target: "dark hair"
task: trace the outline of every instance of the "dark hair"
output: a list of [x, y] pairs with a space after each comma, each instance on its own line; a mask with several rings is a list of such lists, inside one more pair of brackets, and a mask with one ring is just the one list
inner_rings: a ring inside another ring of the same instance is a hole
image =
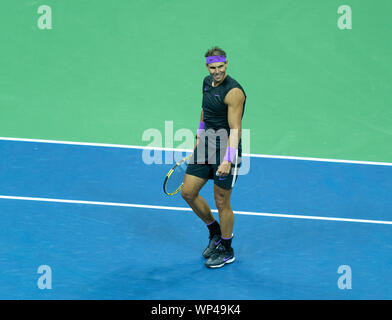
[[226, 58], [226, 54], [225, 51], [220, 48], [216, 46], [214, 46], [214, 47], [210, 49], [206, 52], [205, 57], [216, 56], [225, 56]]

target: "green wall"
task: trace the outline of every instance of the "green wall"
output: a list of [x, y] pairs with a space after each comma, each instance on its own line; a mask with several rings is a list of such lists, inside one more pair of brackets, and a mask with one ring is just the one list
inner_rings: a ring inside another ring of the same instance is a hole
[[[251, 153], [392, 162], [392, 79], [392, 18], [392, 2], [388, 0], [363, 1], [307, 0], [296, 1], [282, 0], [209, 1], [167, 0], [130, 0], [104, 1], [82, 0], [2, 0], [0, 14], [2, 26], [0, 30], [1, 51], [0, 68], [0, 136], [140, 145], [147, 145], [140, 139], [147, 128], [163, 129], [165, 120], [174, 120], [174, 129], [188, 128], [196, 131], [201, 105], [201, 81], [207, 73], [204, 64], [204, 52], [214, 45], [219, 45], [227, 51], [229, 63], [228, 73], [242, 84], [248, 96], [242, 127], [251, 129]], [[337, 27], [338, 7], [343, 4], [352, 6], [353, 30], [341, 30]], [[52, 9], [53, 30], [38, 30], [39, 5], [49, 5]]]

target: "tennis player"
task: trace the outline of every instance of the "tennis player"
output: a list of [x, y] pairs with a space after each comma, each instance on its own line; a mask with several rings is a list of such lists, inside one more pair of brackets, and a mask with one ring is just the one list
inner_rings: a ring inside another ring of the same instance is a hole
[[[236, 181], [241, 158], [241, 123], [244, 111], [246, 96], [242, 86], [226, 73], [228, 62], [225, 52], [218, 47], [214, 47], [205, 54], [207, 68], [209, 75], [204, 78], [202, 89], [203, 99], [199, 126], [196, 136], [196, 142], [192, 160], [188, 166], [184, 179], [184, 183], [181, 193], [183, 198], [206, 225], [209, 231], [209, 243], [202, 254], [206, 259], [206, 266], [212, 268], [218, 268], [235, 261], [234, 251], [231, 245], [233, 237], [234, 216], [230, 201], [231, 194]], [[215, 219], [207, 202], [199, 193], [209, 179], [214, 179], [214, 195], [215, 203], [219, 213], [219, 222]]]

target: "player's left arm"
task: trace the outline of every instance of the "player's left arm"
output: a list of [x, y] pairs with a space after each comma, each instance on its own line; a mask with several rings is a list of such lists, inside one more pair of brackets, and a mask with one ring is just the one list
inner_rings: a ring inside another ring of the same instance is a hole
[[[245, 96], [242, 90], [238, 88], [232, 88], [227, 94], [224, 101], [228, 106], [228, 120], [230, 131], [228, 142], [228, 146], [233, 148], [238, 149], [238, 145], [241, 137], [241, 125], [243, 109], [245, 100]], [[231, 163], [226, 160], [222, 162], [217, 171], [221, 176], [225, 176], [229, 174], [231, 166]]]

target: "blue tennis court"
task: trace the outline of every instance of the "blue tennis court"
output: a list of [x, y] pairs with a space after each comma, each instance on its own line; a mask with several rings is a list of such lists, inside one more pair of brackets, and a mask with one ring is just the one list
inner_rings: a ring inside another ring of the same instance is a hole
[[[256, 157], [250, 157], [250, 174], [240, 176], [232, 196], [232, 204], [235, 215], [233, 246], [237, 261], [218, 270], [206, 269], [201, 253], [208, 241], [208, 230], [190, 210], [180, 195], [169, 197], [162, 192], [162, 181], [171, 165], [147, 165], [142, 160], [142, 148], [133, 148], [4, 140], [0, 140], [0, 270], [1, 299], [294, 299], [392, 299], [391, 263], [392, 259], [392, 166], [380, 165]], [[51, 268], [51, 289], [40, 289], [37, 282], [41, 275], [37, 270], [42, 264]], [[349, 266], [351, 270], [351, 289], [341, 289], [338, 284], [340, 266]], [[201, 193], [214, 209], [211, 180]]]

